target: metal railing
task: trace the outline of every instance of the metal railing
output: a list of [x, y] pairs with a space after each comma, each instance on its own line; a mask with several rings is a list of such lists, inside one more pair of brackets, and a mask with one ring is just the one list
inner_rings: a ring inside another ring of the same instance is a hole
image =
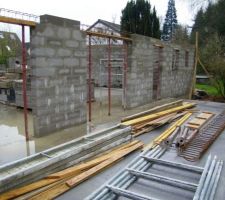
[[0, 16], [5, 17], [7, 17], [15, 19], [25, 20], [34, 22], [39, 23], [40, 20], [39, 16], [32, 14], [25, 13], [18, 11], [11, 10], [3, 8], [0, 8]]

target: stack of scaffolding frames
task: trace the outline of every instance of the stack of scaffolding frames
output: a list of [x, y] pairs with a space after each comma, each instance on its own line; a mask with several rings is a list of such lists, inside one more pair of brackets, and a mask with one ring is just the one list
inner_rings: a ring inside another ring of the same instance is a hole
[[[139, 178], [156, 182], [159, 182], [160, 184], [169, 185], [183, 190], [187, 190], [193, 192], [194, 200], [209, 200], [213, 199], [215, 194], [218, 183], [223, 165], [223, 161], [217, 159], [215, 155], [214, 159], [209, 155], [204, 168], [178, 163], [176, 163], [164, 160], [158, 159], [166, 150], [158, 146], [150, 151], [145, 151], [135, 159], [124, 169], [120, 172], [107, 183], [95, 192], [89, 196], [84, 200], [114, 200], [120, 197], [126, 197], [127, 199], [140, 200], [157, 200], [157, 198], [153, 197], [146, 196], [141, 193], [133, 192], [127, 188]], [[198, 184], [193, 183], [163, 176], [146, 172], [153, 164], [163, 165], [172, 168], [172, 167], [178, 169], [194, 173], [201, 174]]]

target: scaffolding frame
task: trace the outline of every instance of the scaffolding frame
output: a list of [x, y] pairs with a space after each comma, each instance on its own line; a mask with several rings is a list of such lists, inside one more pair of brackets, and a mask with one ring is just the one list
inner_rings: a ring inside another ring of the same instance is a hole
[[[115, 75], [117, 80], [119, 75], [120, 78], [121, 76], [122, 90], [124, 87], [124, 82], [125, 68], [121, 66], [124, 66], [124, 58], [111, 58], [110, 63], [111, 61], [111, 69], [120, 67], [122, 68], [122, 72], [120, 73], [113, 73], [112, 71], [111, 76], [112, 81], [111, 85], [113, 82], [113, 78]], [[107, 68], [109, 67], [105, 65], [108, 60], [109, 59], [100, 59], [100, 87], [104, 87], [103, 80], [108, 73], [105, 73], [104, 67], [108, 67]], [[122, 100], [122, 105], [124, 109], [126, 108], [126, 104], [124, 96], [124, 91], [123, 89]], [[122, 65], [120, 66], [115, 66], [114, 63], [119, 63]]]
[[123, 89], [124, 101], [124, 110], [126, 107], [125, 102], [126, 98], [127, 82], [127, 72], [128, 62], [127, 64], [128, 58], [128, 43], [133, 41], [131, 40], [133, 39], [126, 37], [111, 34], [101, 33], [93, 31], [84, 31], [88, 37], [89, 38], [88, 43], [88, 54], [89, 52], [88, 59], [88, 107], [88, 117], [89, 115], [88, 121], [91, 122], [92, 118], [91, 94], [92, 94], [91, 84], [92, 74], [91, 75], [92, 69], [92, 51], [91, 47], [92, 43], [93, 42], [92, 37], [99, 38], [103, 38], [107, 39], [108, 43], [107, 45], [108, 47], [108, 59], [107, 57], [108, 63], [108, 116], [112, 115], [111, 114], [111, 66], [111, 47], [112, 49], [111, 42], [113, 40], [119, 40], [123, 42], [124, 58], [124, 76], [123, 81], [124, 85]]
[[10, 10], [8, 9], [0, 8], [0, 22], [9, 24], [20, 25], [22, 28], [22, 76], [23, 82], [22, 86], [23, 96], [24, 110], [23, 108], [24, 114], [24, 123], [25, 135], [26, 141], [29, 141], [28, 122], [28, 113], [27, 94], [27, 90], [26, 85], [27, 87], [26, 67], [27, 59], [26, 61], [26, 56], [25, 35], [25, 26], [31, 27], [35, 27], [39, 20], [39, 16], [33, 15], [34, 14], [29, 14], [17, 11]]

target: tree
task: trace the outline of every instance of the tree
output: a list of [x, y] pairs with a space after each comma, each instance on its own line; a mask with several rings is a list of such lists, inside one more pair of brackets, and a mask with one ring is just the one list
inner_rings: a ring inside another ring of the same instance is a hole
[[144, 0], [132, 0], [128, 2], [127, 3], [126, 7], [122, 10], [121, 23], [121, 32], [124, 34], [128, 32], [129, 33], [134, 33], [153, 37], [160, 38], [160, 28], [159, 19], [157, 16], [155, 8], [154, 7], [153, 12], [152, 12], [150, 3], [148, 1]]
[[189, 44], [190, 42], [189, 40], [189, 36], [187, 26], [184, 26], [180, 24], [178, 24], [174, 34], [173, 41], [177, 42], [175, 43], [177, 44], [181, 44], [181, 45], [185, 44]]
[[[213, 76], [214, 80], [212, 83], [217, 89], [220, 95], [225, 98], [225, 19], [225, 12], [224, 14], [225, 6], [225, 0], [219, 0], [214, 3], [209, 3], [205, 9], [200, 9], [197, 14], [195, 18], [195, 22], [192, 31], [192, 41], [194, 41], [194, 35], [197, 30], [199, 33], [199, 45], [200, 59], [207, 69]], [[198, 72], [202, 72], [202, 68], [198, 65]]]
[[177, 18], [175, 5], [175, 1], [173, 0], [169, 0], [168, 5], [168, 7], [165, 20], [163, 27], [162, 39], [161, 37], [161, 39], [165, 41], [171, 41], [173, 38], [175, 31], [177, 27]]
[[158, 17], [157, 16], [155, 7], [153, 8], [153, 12], [152, 16], [153, 14], [152, 21], [152, 36], [155, 38], [160, 38], [161, 33], [160, 28], [160, 22]]

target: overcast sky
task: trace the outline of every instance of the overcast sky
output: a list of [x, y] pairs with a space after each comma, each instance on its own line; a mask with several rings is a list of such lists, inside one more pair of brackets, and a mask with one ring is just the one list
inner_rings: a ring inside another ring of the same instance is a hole
[[[98, 19], [103, 19], [109, 21], [115, 20], [116, 23], [120, 23], [121, 10], [126, 6], [127, 0], [65, 0], [4, 0], [6, 1], [1, 0], [1, 8], [5, 8], [18, 11], [39, 15], [47, 14], [54, 15], [61, 17], [68, 18], [81, 21], [82, 24], [90, 25], [94, 23]], [[181, 0], [175, 0], [176, 4], [177, 14], [178, 23], [189, 25], [192, 25], [192, 19], [195, 17], [187, 3], [189, 1]], [[168, 0], [150, 0], [151, 5], [156, 7], [157, 13], [161, 20], [163, 20], [165, 16], [167, 9]], [[6, 29], [4, 30], [10, 29], [10, 31], [14, 31], [18, 32], [18, 27], [14, 26], [8, 26], [0, 24], [0, 30]]]

